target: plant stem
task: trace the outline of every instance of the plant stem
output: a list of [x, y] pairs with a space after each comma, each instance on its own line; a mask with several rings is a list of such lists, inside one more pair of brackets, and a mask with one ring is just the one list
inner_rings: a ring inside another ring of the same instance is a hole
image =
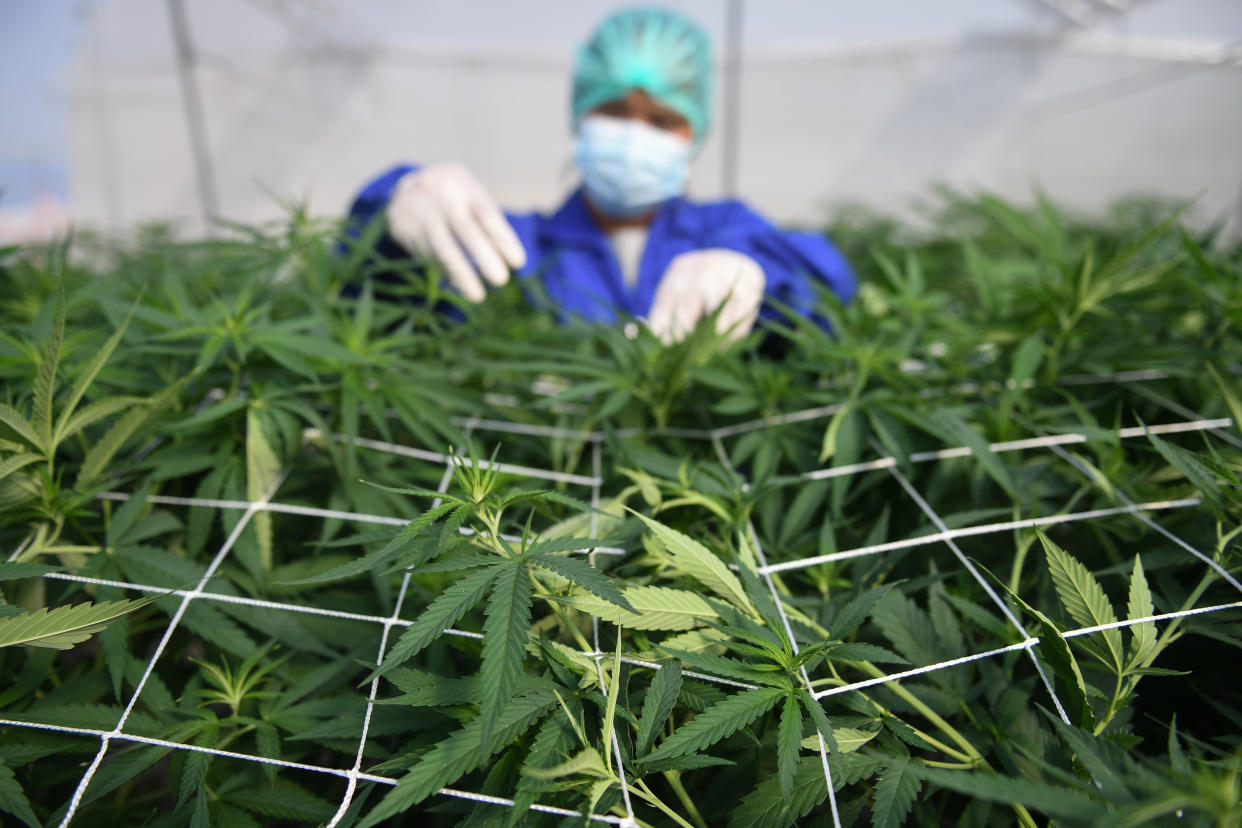
[[684, 828], [697, 828], [687, 821], [661, 801], [649, 788], [643, 780], [636, 780], [634, 784], [630, 789], [633, 793], [660, 810]]
[[[900, 686], [900, 682], [894, 681], [885, 685], [893, 692], [913, 707], [963, 749], [967, 755], [964, 759], [969, 759], [977, 768], [988, 771], [993, 771], [992, 767], [973, 745], [958, 731], [906, 688]], [[1024, 806], [1018, 803], [1010, 803], [1023, 828], [1036, 828], [1036, 823]], [[884, 676], [883, 672], [869, 662], [857, 662], [862, 669], [876, 677]], [[950, 755], [958, 753], [954, 751]]]
[[1093, 735], [1099, 736], [1111, 721], [1116, 714], [1116, 709], [1121, 693], [1125, 672], [1124, 668], [1117, 673], [1115, 684], [1106, 709], [1105, 714], [1097, 724], [1093, 730]]
[[[974, 763], [976, 758], [953, 748], [921, 730], [906, 723], [916, 735], [938, 750], [953, 758], [965, 763]], [[871, 703], [885, 715], [891, 716], [895, 715], [888, 708], [871, 698]], [[842, 680], [838, 680], [841, 686], [847, 683]]]
[[254, 724], [248, 724], [234, 731], [218, 742], [215, 747], [218, 750], [223, 750], [231, 743], [241, 736], [251, 731], [255, 730], [257, 726]]
[[698, 828], [709, 828], [700, 814], [692, 798], [686, 790], [680, 780], [680, 771], [665, 771], [663, 775]]
[[[561, 621], [564, 628], [568, 630], [585, 653], [594, 652], [594, 647], [589, 643], [575, 624], [564, 614], [564, 608], [557, 602], [553, 600], [546, 600], [547, 604]], [[546, 596], [551, 594], [542, 588], [532, 573], [531, 577], [536, 587], [536, 596]]]
[[[913, 707], [939, 729], [954, 742], [960, 746], [968, 758], [986, 764], [981, 755], [973, 745], [944, 719], [910, 691], [900, 685], [899, 681], [888, 682], [885, 686]], [[874, 677], [881, 677], [885, 675], [881, 670], [869, 662], [857, 662], [861, 669]]]

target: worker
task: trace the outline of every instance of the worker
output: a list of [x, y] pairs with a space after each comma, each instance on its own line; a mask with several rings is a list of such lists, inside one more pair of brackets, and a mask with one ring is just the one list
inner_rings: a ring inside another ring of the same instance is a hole
[[512, 270], [520, 280], [536, 280], [561, 314], [604, 322], [641, 318], [665, 343], [681, 339], [703, 318], [718, 309], [717, 329], [735, 339], [749, 334], [757, 319], [779, 319], [782, 306], [806, 317], [814, 317], [818, 281], [848, 302], [857, 285], [845, 258], [820, 234], [781, 230], [736, 199], [697, 203], [683, 197], [688, 171], [709, 129], [712, 74], [710, 42], [704, 31], [678, 13], [644, 6], [607, 16], [577, 55], [572, 88], [573, 159], [582, 184], [553, 214], [503, 214], [483, 184], [462, 163], [402, 164], [367, 183], [350, 208], [351, 226], [359, 228], [382, 214], [387, 226], [381, 249], [436, 260], [450, 285], [467, 301], [480, 302], [490, 286], [506, 285]]

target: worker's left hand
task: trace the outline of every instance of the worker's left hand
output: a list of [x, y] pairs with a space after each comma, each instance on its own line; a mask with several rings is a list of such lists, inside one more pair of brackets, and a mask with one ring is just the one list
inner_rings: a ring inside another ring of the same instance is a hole
[[667, 344], [682, 340], [702, 318], [724, 303], [717, 320], [717, 331], [728, 334], [730, 340], [740, 339], [750, 332], [757, 318], [763, 298], [766, 280], [761, 266], [748, 256], [728, 249], [710, 248], [681, 254], [672, 260], [657, 289], [648, 319], [649, 328]]

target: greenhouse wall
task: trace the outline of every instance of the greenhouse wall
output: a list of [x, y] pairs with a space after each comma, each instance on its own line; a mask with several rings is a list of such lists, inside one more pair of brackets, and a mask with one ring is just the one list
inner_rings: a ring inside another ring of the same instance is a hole
[[[728, 72], [720, 72], [715, 123], [694, 171], [691, 194], [708, 199], [734, 190], [780, 221], [818, 225], [847, 202], [907, 216], [938, 182], [1027, 202], [1038, 188], [1069, 205], [1092, 211], [1127, 195], [1152, 194], [1194, 203], [1196, 219], [1242, 228], [1242, 108], [1242, 5], [1229, 0], [1092, 3], [959, 0], [953, 4], [699, 1], [671, 3], [709, 28], [723, 68], [730, 67], [729, 14], [737, 14], [739, 95], [728, 95]], [[201, 95], [210, 197], [223, 217], [250, 222], [279, 217], [291, 202], [308, 202], [314, 214], [339, 215], [362, 181], [393, 162], [460, 160], [474, 169], [505, 206], [549, 210], [575, 183], [569, 162], [568, 87], [573, 49], [613, 3], [406, 3], [378, 0], [357, 3], [189, 2], [183, 4], [189, 48], [188, 75]], [[70, 103], [70, 195], [75, 217], [83, 223], [118, 228], [156, 219], [201, 229], [202, 203], [168, 3], [163, 0], [102, 0], [90, 6], [80, 52], [65, 80]], [[732, 123], [736, 155], [724, 149]]]

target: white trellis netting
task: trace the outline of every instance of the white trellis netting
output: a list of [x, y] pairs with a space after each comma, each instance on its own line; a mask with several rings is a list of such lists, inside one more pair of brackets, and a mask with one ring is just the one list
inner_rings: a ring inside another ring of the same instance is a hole
[[[146, 499], [153, 504], [241, 511], [241, 515], [193, 589], [170, 590], [156, 585], [54, 572], [43, 575], [48, 579], [118, 588], [139, 593], [176, 595], [181, 600], [114, 727], [110, 730], [1, 718], [0, 725], [48, 730], [100, 739], [98, 750], [83, 774], [60, 825], [70, 824], [114, 741], [206, 754], [344, 779], [347, 786], [329, 826], [338, 824], [353, 804], [359, 781], [393, 786], [398, 779], [364, 770], [363, 763], [380, 679], [370, 682], [353, 765], [344, 768], [297, 762], [150, 737], [126, 730], [130, 716], [167, 645], [192, 601], [220, 602], [283, 612], [308, 614], [376, 625], [381, 629], [375, 664], [382, 662], [393, 627], [408, 627], [414, 622], [401, 616], [412, 574], [408, 569], [403, 576], [391, 614], [382, 616], [213, 592], [208, 587], [252, 518], [261, 511], [325, 520], [334, 519], [393, 526], [404, 526], [406, 519], [278, 502], [281, 485], [294, 468], [287, 468], [259, 501], [218, 500], [152, 495]], [[981, 586], [1022, 640], [1011, 644], [911, 669], [818, 690], [803, 667], [802, 678], [814, 698], [824, 698], [1025, 650], [1060, 716], [1069, 720], [1033, 649], [1041, 640], [1031, 635], [957, 545], [957, 540], [1034, 527], [1130, 516], [1208, 566], [1225, 582], [1242, 594], [1242, 583], [1203, 552], [1163, 527], [1153, 514], [1199, 507], [1198, 497], [1136, 503], [1114, 489], [1123, 505], [983, 524], [950, 529], [890, 456], [805, 474], [807, 481], [885, 471], [896, 479], [909, 498], [938, 531], [795, 560], [769, 563], [752, 527], [751, 535], [759, 565], [790, 638], [794, 637], [775, 575], [835, 561], [945, 543], [964, 571]], [[474, 418], [462, 423], [466, 432], [487, 431], [529, 436], [586, 438], [590, 447], [590, 475], [496, 463], [497, 470], [522, 478], [556, 481], [589, 489], [592, 507], [601, 503], [604, 434]], [[1112, 431], [1110, 439], [1127, 440], [1154, 434], [1202, 433], [1241, 448], [1242, 442], [1224, 430], [1234, 425], [1230, 419], [1205, 419], [1135, 382], [1162, 377], [1157, 371], [1077, 379], [1082, 382], [1122, 382], [1186, 420]], [[733, 466], [724, 440], [751, 431], [830, 417], [838, 406], [828, 406], [720, 428], [676, 430], [680, 437], [710, 442], [726, 469]], [[1060, 433], [990, 445], [991, 452], [1046, 451], [1090, 478], [1089, 471], [1063, 447], [1098, 438], [1081, 433]], [[446, 492], [459, 457], [360, 438], [355, 445], [444, 467], [437, 491]], [[1117, 628], [1242, 607], [1242, 600], [1200, 606], [1066, 632], [1066, 638]], [[625, 816], [595, 814], [593, 821], [625, 826], [636, 825], [621, 749], [614, 729], [611, 740], [618, 770]], [[948, 447], [905, 458], [915, 464], [969, 457], [973, 452], [967, 447]], [[512, 799], [445, 787], [440, 795], [512, 808]], [[840, 825], [827, 750], [821, 733], [819, 747], [834, 824]], [[593, 651], [583, 654], [594, 661], [601, 690], [606, 693], [600, 642], [600, 618], [593, 618]], [[688, 670], [685, 675], [731, 688], [752, 688], [748, 683]], [[626, 549], [585, 546], [578, 554], [623, 556]], [[579, 812], [537, 803], [532, 810], [571, 817]], [[660, 665], [622, 654], [625, 663], [653, 670]], [[117, 502], [130, 499], [127, 493], [109, 492], [100, 497]], [[450, 629], [447, 634], [481, 639], [480, 633]], [[320, 431], [306, 430], [305, 440], [325, 439]], [[591, 516], [590, 537], [596, 537], [596, 517]]]

